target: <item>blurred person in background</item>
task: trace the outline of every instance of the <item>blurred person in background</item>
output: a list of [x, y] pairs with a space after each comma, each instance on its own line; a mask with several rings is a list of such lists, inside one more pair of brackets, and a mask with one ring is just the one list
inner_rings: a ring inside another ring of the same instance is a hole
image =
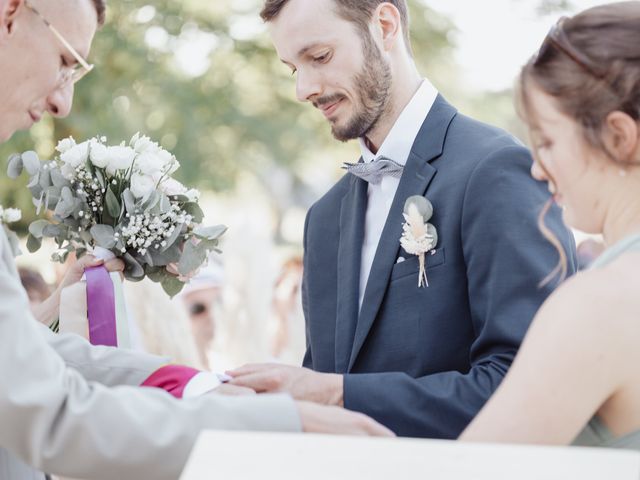
[[207, 266], [203, 267], [194, 278], [189, 281], [179, 296], [188, 314], [190, 328], [200, 364], [206, 369], [219, 369], [215, 365], [211, 366], [209, 356], [213, 347], [214, 337], [216, 329], [216, 320], [214, 314], [216, 304], [220, 299], [221, 293], [224, 283], [224, 271], [221, 262], [217, 256], [212, 255]]
[[33, 311], [34, 307], [45, 301], [51, 295], [50, 287], [39, 272], [33, 269], [25, 267], [20, 267], [18, 271], [22, 285], [27, 293], [32, 311]]
[[303, 274], [303, 263], [301, 254], [288, 259], [284, 264], [280, 274], [274, 285], [273, 300], [273, 317], [274, 321], [273, 344], [273, 357], [282, 362], [292, 364], [300, 364], [303, 358], [305, 349], [304, 315], [302, 309], [301, 289]]

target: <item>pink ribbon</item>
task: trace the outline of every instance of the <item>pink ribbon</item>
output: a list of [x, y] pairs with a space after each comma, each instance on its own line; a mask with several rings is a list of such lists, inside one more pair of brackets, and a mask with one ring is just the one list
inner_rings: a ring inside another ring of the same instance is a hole
[[116, 311], [115, 300], [114, 287], [107, 269], [103, 266], [91, 267], [85, 270], [87, 289], [87, 305], [89, 332], [89, 340], [91, 344], [117, 347]]
[[144, 387], [151, 387], [163, 389], [172, 395], [177, 398], [182, 398], [186, 386], [193, 377], [199, 373], [199, 370], [189, 367], [178, 365], [168, 365], [156, 370], [140, 385]]

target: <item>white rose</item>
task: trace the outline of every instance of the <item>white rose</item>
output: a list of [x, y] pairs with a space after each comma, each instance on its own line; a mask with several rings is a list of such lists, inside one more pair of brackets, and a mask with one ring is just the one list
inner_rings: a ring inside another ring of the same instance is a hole
[[60, 155], [60, 160], [66, 165], [76, 168], [83, 164], [87, 161], [88, 155], [88, 142], [84, 142], [73, 146], [69, 149]]
[[18, 209], [13, 208], [9, 208], [5, 210], [4, 209], [3, 215], [2, 215], [5, 222], [6, 223], [12, 223], [20, 221], [22, 217], [22, 212]]
[[134, 136], [132, 140], [132, 145], [136, 152], [140, 153], [148, 151], [155, 152], [159, 148], [157, 143], [153, 142], [149, 137], [145, 136], [137, 136], [139, 137]]
[[108, 148], [102, 144], [96, 141], [92, 141], [90, 151], [90, 159], [94, 166], [103, 169], [107, 167], [109, 160], [109, 155]]
[[121, 170], [125, 171], [131, 168], [134, 159], [137, 153], [132, 148], [124, 146], [113, 146], [108, 148], [108, 157], [107, 172], [111, 175], [115, 175], [116, 171]]
[[136, 169], [143, 174], [146, 175], [152, 176], [157, 173], [162, 172], [164, 166], [161, 159], [156, 155], [148, 151], [146, 152], [140, 153], [136, 160], [135, 165]]
[[61, 154], [66, 152], [76, 145], [75, 141], [72, 137], [68, 137], [70, 138], [63, 139], [59, 141], [56, 147], [56, 150]]
[[177, 180], [169, 178], [163, 182], [160, 187], [163, 192], [168, 196], [183, 195], [187, 193], [187, 188]]
[[64, 178], [70, 181], [74, 179], [75, 175], [75, 171], [76, 171], [74, 167], [68, 164], [64, 164], [61, 168], [61, 173]]
[[139, 199], [144, 198], [152, 192], [155, 188], [155, 183], [152, 178], [147, 176], [136, 173], [132, 174], [130, 189], [134, 196]]

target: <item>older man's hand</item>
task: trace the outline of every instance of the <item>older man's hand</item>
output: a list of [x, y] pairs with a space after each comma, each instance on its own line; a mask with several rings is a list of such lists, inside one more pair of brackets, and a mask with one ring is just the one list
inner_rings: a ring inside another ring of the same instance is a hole
[[71, 264], [60, 285], [59, 290], [74, 284], [80, 281], [84, 273], [85, 269], [102, 265], [110, 272], [118, 272], [122, 273], [124, 271], [125, 265], [123, 261], [119, 259], [113, 259], [105, 262], [91, 255], [86, 255]]
[[229, 384], [250, 388], [259, 393], [271, 393], [286, 392], [296, 399], [315, 402], [321, 404], [343, 406], [343, 375], [319, 373], [306, 368], [275, 364], [250, 364], [231, 371], [226, 372], [232, 379]]
[[396, 435], [393, 432], [364, 414], [353, 412], [342, 408], [331, 406], [324, 406], [308, 402], [297, 401], [296, 403], [300, 415], [302, 426], [304, 432], [313, 433], [367, 436], [376, 436], [391, 437]]

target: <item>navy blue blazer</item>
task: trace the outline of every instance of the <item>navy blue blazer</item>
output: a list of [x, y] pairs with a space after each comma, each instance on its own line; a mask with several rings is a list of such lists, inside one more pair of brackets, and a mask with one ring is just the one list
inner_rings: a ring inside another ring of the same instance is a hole
[[[555, 267], [559, 255], [538, 229], [537, 216], [550, 195], [545, 185], [530, 178], [532, 159], [528, 150], [507, 133], [464, 116], [439, 96], [427, 117], [412, 148], [377, 249], [360, 313], [358, 309], [360, 269], [368, 183], [348, 173], [309, 210], [305, 224], [303, 298], [308, 348], [303, 365], [318, 371], [344, 374], [344, 407], [369, 415], [402, 436], [455, 439], [487, 401], [505, 375], [538, 308], [552, 291], [553, 284], [539, 288], [539, 284]], [[405, 199], [413, 195], [424, 195], [434, 206], [432, 222], [440, 235], [435, 253], [427, 257], [428, 288], [418, 288], [419, 258], [405, 253], [400, 247]], [[560, 209], [553, 207], [546, 220], [568, 253], [571, 274], [575, 269], [575, 247], [572, 235], [562, 222]], [[407, 261], [395, 263], [401, 255]]]

